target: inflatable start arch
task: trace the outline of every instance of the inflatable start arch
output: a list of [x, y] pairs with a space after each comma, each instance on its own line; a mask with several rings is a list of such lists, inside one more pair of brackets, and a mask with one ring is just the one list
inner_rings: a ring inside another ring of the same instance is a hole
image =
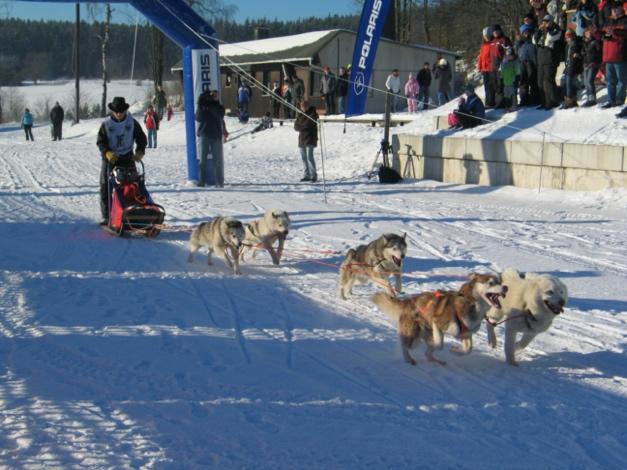
[[[193, 10], [182, 0], [78, 0], [79, 3], [128, 3], [140, 12], [183, 50], [183, 77], [185, 108], [188, 180], [198, 180], [198, 171], [196, 147], [196, 129], [194, 116], [195, 104], [200, 94], [206, 90], [220, 90], [218, 43], [214, 37], [215, 30], [210, 26]], [[20, 0], [24, 1], [42, 1], [50, 3], [77, 3], [77, 0]]]

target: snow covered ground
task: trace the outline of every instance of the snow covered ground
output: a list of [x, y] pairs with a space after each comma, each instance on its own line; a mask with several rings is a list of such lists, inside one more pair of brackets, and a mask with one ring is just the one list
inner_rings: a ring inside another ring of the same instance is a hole
[[[287, 125], [226, 143], [226, 188], [202, 189], [186, 185], [184, 126], [179, 114], [159, 131], [159, 147], [145, 156], [148, 186], [155, 200], [166, 207], [168, 230], [154, 240], [113, 238], [97, 228], [99, 158], [95, 145], [98, 120], [65, 127], [63, 142], [50, 142], [47, 126], [35, 128], [35, 143], [26, 142], [16, 126], [0, 127], [0, 421], [0, 467], [19, 468], [412, 468], [625, 468], [627, 464], [627, 220], [627, 190], [611, 190], [593, 193], [445, 184], [425, 180], [386, 187], [364, 178], [378, 148], [382, 130], [361, 125], [325, 125], [328, 204], [323, 203], [322, 184], [298, 184], [302, 169], [295, 132]], [[370, 240], [385, 232], [408, 232], [410, 246], [403, 286], [407, 293], [459, 286], [467, 272], [515, 268], [559, 275], [571, 290], [568, 308], [521, 356], [519, 369], [505, 365], [502, 350], [489, 350], [483, 329], [470, 356], [460, 358], [449, 352], [450, 338], [440, 356], [448, 362], [446, 368], [429, 364], [419, 350], [416, 368], [402, 362], [394, 325], [369, 302], [377, 286], [357, 286], [353, 301], [341, 302], [336, 296], [340, 255], [331, 254]], [[275, 268], [264, 254], [242, 268], [244, 276], [233, 278], [221, 261], [209, 268], [200, 255], [192, 265], [185, 260], [189, 227], [216, 215], [231, 215], [250, 222], [271, 206], [288, 210], [294, 222], [283, 266]], [[411, 128], [432, 123], [430, 116], [421, 116]], [[229, 129], [237, 134], [240, 124], [229, 120]]]

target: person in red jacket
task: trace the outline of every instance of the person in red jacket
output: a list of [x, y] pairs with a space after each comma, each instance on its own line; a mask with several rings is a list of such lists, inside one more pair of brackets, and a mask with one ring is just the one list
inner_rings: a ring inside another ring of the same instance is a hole
[[149, 105], [147, 111], [144, 116], [144, 123], [147, 130], [148, 140], [148, 144], [147, 148], [157, 148], [157, 132], [159, 128], [159, 124], [160, 122], [158, 114], [154, 109], [153, 105]]
[[622, 3], [615, 3], [611, 8], [611, 15], [602, 30], [603, 48], [602, 58], [605, 66], [605, 72], [608, 94], [608, 101], [602, 108], [610, 108], [616, 106], [622, 106], [625, 102], [627, 87], [627, 17]]
[[490, 52], [492, 37], [492, 28], [490, 26], [483, 28], [483, 38], [479, 54], [477, 65], [478, 70], [482, 75], [485, 93], [485, 105], [489, 107], [494, 107], [494, 95], [490, 80], [490, 73], [492, 70], [492, 64], [490, 58]]

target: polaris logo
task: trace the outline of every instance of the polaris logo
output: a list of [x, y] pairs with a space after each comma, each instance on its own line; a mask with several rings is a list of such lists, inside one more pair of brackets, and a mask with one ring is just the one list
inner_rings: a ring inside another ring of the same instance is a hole
[[210, 53], [202, 53], [200, 56], [200, 80], [202, 92], [209, 91], [218, 88], [213, 85], [212, 75], [212, 57]]
[[359, 95], [364, 92], [365, 86], [365, 78], [363, 72], [357, 72], [355, 79], [353, 83], [354, 91], [355, 95]]
[[370, 14], [368, 23], [365, 34], [367, 35], [361, 47], [361, 54], [358, 63], [358, 67], [364, 71], [366, 68], [366, 62], [371, 52], [377, 22], [379, 18], [383, 0], [374, 0]]

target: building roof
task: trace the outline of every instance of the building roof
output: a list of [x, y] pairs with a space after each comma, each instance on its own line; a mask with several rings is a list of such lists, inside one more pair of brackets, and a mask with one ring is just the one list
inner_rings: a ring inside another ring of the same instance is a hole
[[[340, 33], [356, 34], [355, 32], [339, 29], [334, 29], [263, 39], [219, 45], [220, 64], [224, 66], [234, 64], [240, 66], [255, 64], [292, 62], [305, 61], [309, 62], [327, 43], [331, 41]], [[443, 49], [435, 48], [428, 46], [404, 44], [398, 43], [402, 46], [434, 51], [457, 57], [456, 53]], [[172, 72], [182, 70], [182, 63], [180, 62], [171, 68]], [[382, 37], [381, 41], [394, 42]]]

